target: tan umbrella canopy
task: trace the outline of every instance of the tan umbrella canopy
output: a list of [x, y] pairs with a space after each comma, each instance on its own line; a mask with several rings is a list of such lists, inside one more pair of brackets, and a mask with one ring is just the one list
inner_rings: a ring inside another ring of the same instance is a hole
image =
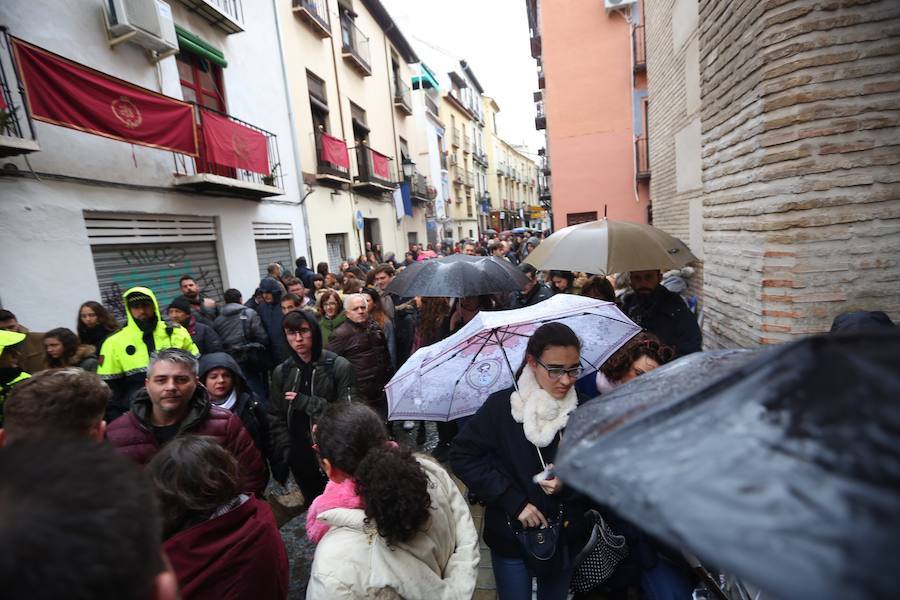
[[550, 236], [528, 255], [525, 261], [540, 270], [556, 269], [601, 274], [658, 269], [663, 271], [683, 267], [697, 259], [683, 242], [659, 229], [649, 225], [620, 221], [603, 219], [571, 226], [560, 230]]

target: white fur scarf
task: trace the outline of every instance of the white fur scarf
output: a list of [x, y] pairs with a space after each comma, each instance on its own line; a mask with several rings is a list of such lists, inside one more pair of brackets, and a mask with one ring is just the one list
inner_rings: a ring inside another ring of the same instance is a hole
[[566, 426], [570, 414], [577, 406], [577, 396], [573, 385], [563, 399], [558, 400], [542, 388], [537, 381], [531, 366], [526, 365], [517, 383], [519, 390], [513, 392], [510, 399], [511, 413], [515, 421], [523, 424], [524, 432], [527, 439], [540, 449], [551, 443], [558, 432]]

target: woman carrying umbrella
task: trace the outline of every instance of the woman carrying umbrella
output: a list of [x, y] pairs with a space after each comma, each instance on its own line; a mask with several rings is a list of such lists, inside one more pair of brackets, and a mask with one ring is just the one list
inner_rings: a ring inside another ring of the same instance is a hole
[[[456, 475], [486, 504], [484, 531], [485, 542], [491, 548], [492, 562], [499, 598], [503, 600], [531, 599], [532, 578], [537, 578], [537, 597], [542, 600], [562, 600], [566, 598], [573, 569], [571, 560], [583, 545], [584, 520], [581, 498], [547, 470], [552, 467], [563, 431], [579, 400], [573, 387], [581, 372], [581, 342], [571, 329], [557, 321], [540, 326], [529, 340], [524, 361], [518, 372], [516, 386], [492, 394], [455, 439], [450, 452], [450, 462]], [[521, 540], [540, 527], [542, 539], [552, 539], [557, 534], [554, 556], [547, 561], [535, 560], [534, 548]]]

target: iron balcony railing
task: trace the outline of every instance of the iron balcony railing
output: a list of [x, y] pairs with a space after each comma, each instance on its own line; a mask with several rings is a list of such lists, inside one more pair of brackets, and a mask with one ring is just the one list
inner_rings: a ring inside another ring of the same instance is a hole
[[463, 181], [466, 187], [470, 188], [474, 187], [474, 176], [472, 170], [465, 169], [463, 172]]
[[412, 114], [413, 109], [412, 104], [410, 87], [398, 79], [395, 81], [394, 92], [394, 105], [404, 110], [409, 114]]
[[546, 117], [544, 109], [544, 105], [543, 100], [538, 100], [540, 101], [535, 102], [536, 112], [535, 122], [535, 126], [537, 130], [542, 130], [546, 129]]
[[457, 147], [459, 147], [461, 143], [461, 136], [460, 132], [458, 128], [454, 128], [452, 132], [452, 144]]
[[464, 152], [468, 153], [472, 153], [472, 144], [470, 136], [464, 132], [462, 139], [462, 143], [463, 143], [462, 147]]
[[[373, 154], [375, 151], [367, 145], [363, 144], [359, 144], [354, 149], [356, 156], [357, 174], [354, 180], [359, 183], [371, 183], [393, 188], [395, 184], [391, 177], [391, 168], [388, 166], [387, 173], [388, 179], [376, 174], [373, 163]], [[387, 160], [392, 160], [388, 157], [382, 155]]]
[[318, 26], [330, 34], [330, 17], [328, 11], [327, 0], [293, 0], [294, 11], [301, 10], [312, 19], [313, 19]]
[[[178, 153], [173, 153], [175, 164], [175, 176], [190, 176], [202, 174], [210, 174], [229, 178], [244, 182], [272, 186], [283, 190], [283, 180], [276, 134], [268, 131], [230, 115], [205, 107], [201, 107], [192, 101], [199, 131], [198, 138], [199, 157], [194, 158]], [[270, 173], [264, 174], [214, 163], [208, 159], [208, 153], [202, 132], [204, 124], [204, 114], [206, 110], [264, 135], [266, 139], [267, 156]]]
[[636, 72], [646, 70], [646, 50], [645, 29], [645, 25], [638, 25], [634, 27], [633, 34], [634, 71]]
[[[0, 136], [6, 136], [23, 140], [37, 141], [33, 123], [24, 105], [24, 88], [18, 77], [18, 72], [7, 29], [0, 25], [0, 35], [2, 35], [3, 47], [7, 49], [7, 53], [0, 59]], [[8, 58], [8, 63], [4, 59]]]
[[197, 13], [213, 25], [229, 34], [243, 32], [244, 18], [242, 0], [179, 0], [193, 12]]
[[341, 19], [342, 39], [342, 47], [343, 55], [353, 60], [357, 66], [369, 74], [371, 74], [371, 63], [369, 45], [369, 40], [348, 16]]
[[[328, 159], [329, 153], [324, 151], [323, 142], [324, 142], [323, 135], [328, 135], [321, 131], [315, 131], [315, 142], [317, 161], [317, 173], [331, 175], [346, 179], [350, 179], [349, 167], [338, 164]], [[329, 136], [328, 144], [341, 144], [346, 151], [346, 143], [331, 136]]]
[[647, 137], [641, 136], [635, 140], [636, 168], [636, 178], [640, 180], [649, 179], [651, 175], [649, 161], [649, 150]]
[[429, 194], [427, 177], [416, 171], [410, 181], [410, 188], [412, 197], [420, 200], [427, 201], [431, 199]]
[[427, 90], [425, 96], [425, 101], [426, 109], [432, 113], [435, 117], [439, 117], [440, 112], [439, 107], [439, 99], [435, 93], [431, 90]]

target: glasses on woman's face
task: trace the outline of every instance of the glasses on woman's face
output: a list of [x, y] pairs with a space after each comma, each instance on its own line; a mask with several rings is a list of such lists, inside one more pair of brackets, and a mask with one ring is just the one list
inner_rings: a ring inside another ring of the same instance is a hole
[[549, 367], [543, 363], [540, 359], [535, 358], [535, 361], [546, 370], [551, 380], [560, 380], [566, 374], [570, 380], [576, 380], [584, 373], [584, 368], [580, 366], [569, 368], [568, 369], [560, 367]]

